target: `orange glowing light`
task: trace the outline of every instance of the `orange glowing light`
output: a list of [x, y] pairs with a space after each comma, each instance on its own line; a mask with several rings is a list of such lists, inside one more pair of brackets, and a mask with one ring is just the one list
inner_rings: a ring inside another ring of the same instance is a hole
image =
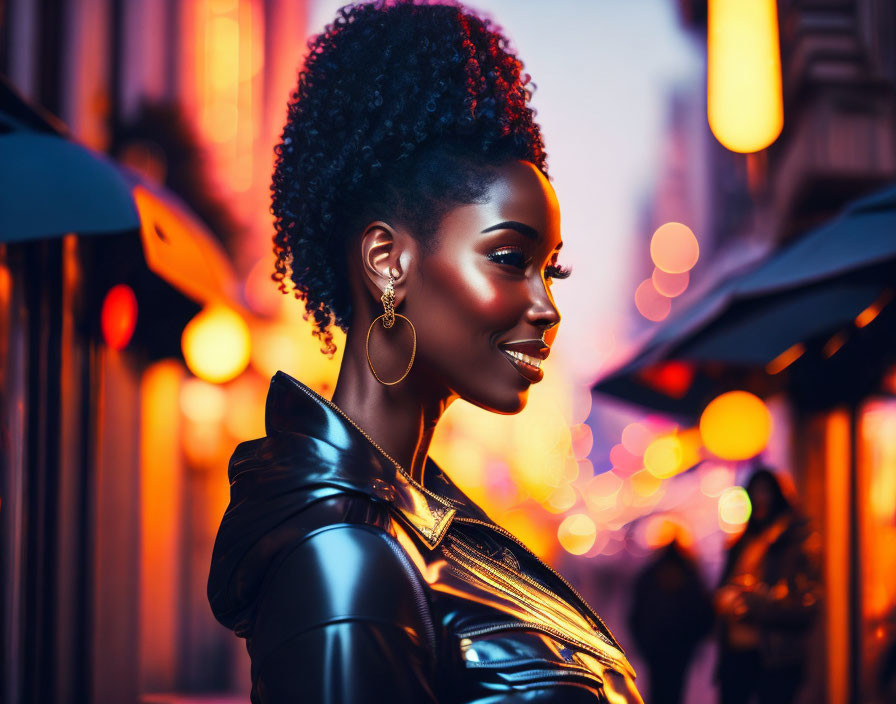
[[632, 489], [637, 496], [646, 498], [653, 495], [662, 485], [662, 480], [658, 478], [646, 469], [643, 469], [631, 476], [629, 480], [631, 484]]
[[674, 298], [682, 294], [687, 289], [690, 280], [690, 276], [689, 272], [685, 272], [676, 274], [666, 272], [658, 268], [655, 268], [651, 277], [654, 287], [659, 293], [670, 298]]
[[679, 533], [679, 527], [677, 523], [665, 516], [659, 515], [649, 517], [644, 529], [644, 537], [646, 545], [649, 549], [654, 550], [661, 548], [673, 542]]
[[538, 556], [543, 559], [549, 559], [556, 549], [557, 542], [554, 538], [554, 529], [545, 521], [534, 518], [530, 512], [520, 509], [515, 509], [498, 516], [498, 524], [510, 532]]
[[720, 497], [718, 502], [719, 524], [723, 531], [731, 533], [739, 531], [748, 520], [751, 514], [751, 504], [748, 494], [742, 487], [734, 486], [725, 490]]
[[684, 274], [692, 269], [699, 259], [699, 244], [692, 230], [684, 224], [677, 222], [669, 222], [661, 226], [654, 232], [650, 244], [650, 252], [654, 265], [663, 272], [670, 274]]
[[[191, 479], [184, 465], [184, 454], [181, 449], [182, 419], [178, 412], [178, 395], [186, 371], [178, 360], [166, 359], [149, 365], [142, 374], [138, 398], [140, 407], [139, 471], [134, 478], [139, 480], [139, 541], [137, 556], [140, 566], [136, 579], [139, 586], [139, 640], [141, 656], [154, 671], [167, 672], [177, 668], [178, 656], [176, 644], [181, 623], [177, 615], [181, 601], [180, 583], [185, 573], [182, 546], [188, 538], [182, 511], [184, 501], [189, 495], [186, 485]], [[227, 503], [225, 499], [224, 505], [213, 514], [219, 521]], [[203, 496], [202, 514], [211, 509]], [[209, 482], [215, 485], [222, 484], [228, 489], [227, 482]]]
[[184, 380], [180, 393], [180, 407], [185, 416], [193, 422], [201, 423], [208, 422], [212, 423], [221, 421], [224, 416], [226, 405], [226, 393], [220, 386], [195, 378]]
[[756, 396], [746, 391], [732, 391], [721, 395], [712, 401], [706, 408], [700, 418], [699, 428], [703, 443], [710, 452], [723, 459], [730, 460], [746, 460], [759, 454], [767, 445], [771, 434], [772, 424], [771, 414], [763, 401]]
[[597, 532], [595, 523], [588, 515], [581, 513], [576, 513], [565, 518], [558, 528], [557, 535], [561, 546], [568, 552], [574, 555], [581, 555], [587, 552], [594, 544]]
[[892, 291], [888, 289], [884, 291], [878, 299], [860, 313], [855, 319], [855, 323], [858, 328], [864, 328], [874, 320], [880, 313], [885, 306], [889, 303], [893, 296]]
[[683, 450], [681, 442], [677, 436], [670, 435], [655, 439], [646, 449], [644, 455], [644, 467], [652, 474], [658, 478], [665, 478], [673, 476], [681, 470], [683, 458]]
[[640, 284], [636, 290], [634, 298], [636, 307], [642, 316], [650, 321], [657, 322], [664, 320], [668, 316], [671, 311], [671, 299], [659, 293], [655, 288], [651, 279], [647, 279]]
[[710, 0], [707, 7], [707, 115], [711, 131], [721, 144], [731, 151], [745, 153], [756, 152], [769, 146], [779, 135], [783, 126], [783, 105], [776, 0]]
[[681, 471], [687, 470], [697, 464], [701, 458], [701, 452], [703, 445], [698, 426], [678, 432], [678, 437], [682, 452]]
[[101, 326], [104, 339], [109, 347], [116, 350], [122, 350], [128, 345], [135, 329], [137, 317], [137, 300], [134, 292], [127, 284], [119, 284], [112, 287], [107, 293], [102, 304], [101, 315]]
[[844, 331], [841, 331], [832, 336], [825, 344], [822, 350], [822, 355], [826, 358], [830, 358], [840, 350], [846, 342], [848, 338], [848, 334]]
[[773, 375], [780, 373], [798, 359], [805, 353], [805, 346], [801, 343], [797, 343], [787, 349], [766, 365], [766, 370], [768, 374]]
[[181, 341], [184, 358], [191, 372], [199, 378], [212, 383], [223, 383], [237, 377], [248, 365], [250, 357], [250, 335], [248, 326], [240, 315], [228, 307], [220, 304], [212, 304], [195, 316], [184, 328]]

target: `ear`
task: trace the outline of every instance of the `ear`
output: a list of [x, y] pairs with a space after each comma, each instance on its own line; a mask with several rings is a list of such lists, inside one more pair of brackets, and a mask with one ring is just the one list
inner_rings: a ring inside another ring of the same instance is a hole
[[363, 271], [366, 285], [371, 294], [378, 300], [386, 288], [391, 274], [395, 291], [395, 302], [396, 308], [404, 298], [404, 288], [412, 255], [410, 251], [410, 238], [405, 234], [397, 231], [390, 225], [382, 221], [373, 221], [365, 229], [360, 240]]

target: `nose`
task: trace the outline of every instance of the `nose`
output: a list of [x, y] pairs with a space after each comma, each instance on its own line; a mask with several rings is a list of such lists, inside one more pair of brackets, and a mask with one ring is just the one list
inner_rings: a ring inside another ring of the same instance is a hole
[[532, 289], [533, 293], [529, 308], [527, 310], [527, 320], [533, 325], [545, 331], [557, 326], [561, 319], [560, 313], [553, 300], [553, 297], [543, 281], [539, 280], [538, 282], [534, 283]]

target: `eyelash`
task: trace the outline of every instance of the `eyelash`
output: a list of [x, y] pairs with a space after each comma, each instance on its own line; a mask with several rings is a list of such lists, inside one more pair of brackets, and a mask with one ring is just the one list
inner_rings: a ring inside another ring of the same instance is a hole
[[[528, 262], [522, 259], [523, 253], [519, 250], [515, 248], [506, 248], [491, 253], [487, 255], [490, 260], [499, 263], [507, 264], [522, 269]], [[553, 279], [563, 279], [568, 278], [571, 273], [571, 269], [560, 265], [552, 264], [545, 267], [545, 277]], [[518, 263], [502, 262], [501, 258], [514, 254], [519, 256]]]

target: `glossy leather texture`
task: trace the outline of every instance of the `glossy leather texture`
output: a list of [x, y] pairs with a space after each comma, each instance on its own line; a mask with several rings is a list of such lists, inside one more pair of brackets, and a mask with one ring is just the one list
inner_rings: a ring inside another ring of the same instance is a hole
[[232, 496], [216, 537], [208, 583], [208, 598], [215, 617], [245, 640], [251, 657], [252, 704], [314, 702], [359, 704], [386, 702], [425, 704], [521, 702], [641, 702], [630, 666], [620, 646], [598, 616], [560, 575], [542, 562], [470, 500], [432, 460], [427, 460], [423, 487], [396, 468], [324, 398], [282, 371], [273, 376], [266, 404], [266, 437], [238, 444], [228, 468]]

